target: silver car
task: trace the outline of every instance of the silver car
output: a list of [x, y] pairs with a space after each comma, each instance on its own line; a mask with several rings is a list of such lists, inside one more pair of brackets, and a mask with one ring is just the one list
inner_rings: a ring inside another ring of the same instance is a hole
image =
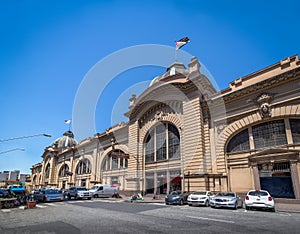
[[234, 192], [219, 192], [221, 193], [217, 193], [215, 197], [214, 197], [210, 200], [210, 204], [211, 208], [216, 208], [220, 207], [237, 209], [239, 207], [243, 207], [243, 202], [239, 196]]
[[210, 201], [213, 197], [214, 195], [209, 191], [196, 191], [194, 192], [188, 196], [187, 201], [189, 206], [203, 205], [207, 207], [210, 203]]

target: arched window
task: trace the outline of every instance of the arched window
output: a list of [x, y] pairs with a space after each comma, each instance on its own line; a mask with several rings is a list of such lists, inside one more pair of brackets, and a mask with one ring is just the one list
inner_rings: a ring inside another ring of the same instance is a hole
[[45, 170], [45, 177], [46, 179], [49, 178], [50, 174], [50, 163], [48, 163]]
[[168, 153], [169, 159], [176, 158], [180, 158], [180, 137], [179, 133], [177, 129], [174, 125], [168, 124]]
[[116, 170], [121, 169], [128, 168], [128, 159], [125, 157], [123, 156], [127, 155], [121, 150], [115, 150], [109, 154], [103, 161], [102, 166], [102, 170], [105, 171]]
[[180, 158], [180, 137], [177, 127], [172, 124], [168, 123], [164, 123], [158, 125], [149, 132], [145, 139], [145, 145], [144, 143], [145, 151], [145, 162], [164, 161], [164, 160]]
[[78, 164], [76, 168], [76, 174], [80, 175], [83, 174], [90, 174], [91, 172], [91, 164], [89, 160], [87, 159], [83, 159], [85, 160], [81, 160]]
[[287, 141], [285, 128], [284, 121], [282, 120], [278, 120], [276, 121], [272, 121], [254, 126], [252, 128], [254, 143], [256, 149], [261, 148], [273, 146], [283, 145], [287, 144]]
[[37, 176], [35, 175], [34, 174], [33, 180], [33, 184], [36, 185], [37, 184], [37, 180], [36, 182], [37, 179]]
[[249, 137], [248, 129], [246, 129], [242, 131], [234, 136], [229, 142], [227, 146], [227, 150], [226, 151], [227, 153], [238, 152], [246, 151], [250, 150]]
[[69, 171], [69, 166], [66, 164], [64, 164], [61, 168], [59, 172], [59, 177], [63, 177], [67, 175], [66, 172]]

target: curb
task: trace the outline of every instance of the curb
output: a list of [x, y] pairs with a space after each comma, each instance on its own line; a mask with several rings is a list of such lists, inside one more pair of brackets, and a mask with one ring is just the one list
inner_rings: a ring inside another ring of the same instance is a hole
[[278, 209], [280, 210], [276, 209], [276, 212], [289, 213], [295, 213], [300, 214], [300, 211], [296, 210], [282, 210]]

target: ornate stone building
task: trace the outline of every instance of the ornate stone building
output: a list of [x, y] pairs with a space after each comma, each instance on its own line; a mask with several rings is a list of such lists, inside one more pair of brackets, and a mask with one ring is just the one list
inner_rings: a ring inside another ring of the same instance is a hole
[[72, 132], [66, 132], [64, 136], [45, 149], [42, 162], [32, 166], [31, 188], [43, 187], [49, 185], [67, 189], [71, 185], [82, 185], [90, 188], [95, 183], [118, 184], [122, 191], [142, 191], [149, 194], [165, 194], [175, 189], [183, 189], [187, 191], [203, 190], [220, 191], [233, 191], [244, 194], [250, 189], [267, 189], [274, 197], [293, 198], [300, 199], [300, 161], [300, 61], [297, 54], [230, 83], [227, 89], [217, 92], [208, 78], [200, 72], [200, 64], [196, 58], [192, 59], [187, 68], [181, 63], [175, 61], [165, 73], [155, 78], [147, 89], [137, 98], [134, 94], [130, 100], [129, 111], [125, 114], [128, 118], [128, 122], [119, 124], [77, 143]]

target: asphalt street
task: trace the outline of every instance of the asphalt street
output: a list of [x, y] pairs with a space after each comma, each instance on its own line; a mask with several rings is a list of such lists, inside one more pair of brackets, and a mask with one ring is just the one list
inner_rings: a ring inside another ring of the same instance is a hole
[[0, 210], [0, 233], [64, 233], [70, 233], [74, 234], [85, 233], [252, 233], [299, 233], [300, 227], [300, 213], [256, 211], [247, 211], [244, 209], [233, 210], [229, 209], [212, 209], [208, 207], [168, 206], [161, 203], [130, 203], [117, 200], [108, 200], [94, 199], [90, 201], [86, 200], [75, 200], [51, 203], [39, 203], [35, 209], [24, 209], [16, 208]]

